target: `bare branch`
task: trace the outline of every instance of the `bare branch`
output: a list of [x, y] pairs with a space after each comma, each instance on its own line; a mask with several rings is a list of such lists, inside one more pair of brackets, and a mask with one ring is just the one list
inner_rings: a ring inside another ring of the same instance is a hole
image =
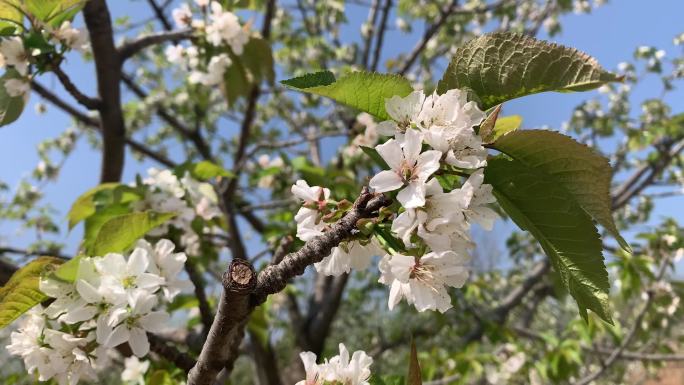
[[386, 0], [383, 8], [377, 36], [376, 41], [372, 62], [370, 67], [371, 71], [375, 71], [379, 63], [383, 45], [383, 41], [386, 30], [388, 19], [389, 14], [392, 6], [392, 0]]
[[118, 48], [119, 55], [122, 62], [133, 56], [139, 52], [151, 46], [165, 43], [171, 41], [175, 42], [178, 41], [192, 38], [193, 34], [193, 30], [189, 29], [183, 29], [183, 30], [159, 32], [143, 36], [131, 41], [125, 43]]
[[[575, 385], [587, 385], [591, 383], [603, 374], [623, 353], [628, 347], [636, 335], [641, 325], [642, 320], [650, 308], [654, 298], [654, 293], [648, 290], [647, 294], [647, 298], [642, 308], [637, 315], [631, 327], [625, 335], [620, 345], [610, 353], [599, 370], [589, 374], [576, 382]], [[671, 260], [667, 254], [662, 260], [659, 268], [656, 274], [656, 282], [661, 281]]]
[[105, 0], [91, 0], [86, 2], [83, 11], [84, 17], [91, 39], [91, 44], [96, 70], [99, 97], [103, 101], [99, 109], [102, 123], [103, 155], [100, 182], [116, 182], [120, 180], [122, 175], [125, 157], [125, 130], [121, 102], [120, 86], [121, 62], [118, 53], [114, 44], [112, 27], [110, 14]]
[[[71, 116], [86, 127], [94, 129], [101, 133], [102, 131], [99, 120], [87, 115], [76, 108], [67, 103], [35, 80], [31, 80], [31, 88], [42, 97]], [[170, 168], [175, 168], [177, 164], [163, 155], [154, 151], [145, 145], [130, 138], [125, 138], [125, 142], [134, 150]]]
[[224, 275], [224, 289], [218, 311], [197, 363], [188, 376], [188, 385], [207, 385], [212, 383], [223, 366], [229, 371], [236, 357], [239, 344], [244, 333], [244, 326], [253, 309], [265, 301], [268, 295], [277, 293], [284, 289], [290, 279], [303, 273], [307, 266], [320, 261], [330, 253], [331, 249], [350, 236], [355, 231], [358, 220], [376, 215], [377, 210], [389, 204], [390, 200], [383, 195], [375, 195], [364, 188], [350, 211], [341, 219], [330, 227], [324, 234], [309, 241], [299, 250], [284, 257], [280, 263], [267, 267], [257, 277], [249, 262], [234, 258], [229, 269]]
[[93, 98], [86, 95], [81, 92], [71, 80], [67, 74], [57, 65], [51, 68], [52, 72], [56, 75], [60, 82], [64, 87], [79, 103], [85, 107], [90, 110], [99, 110], [102, 104], [101, 100], [97, 98]]

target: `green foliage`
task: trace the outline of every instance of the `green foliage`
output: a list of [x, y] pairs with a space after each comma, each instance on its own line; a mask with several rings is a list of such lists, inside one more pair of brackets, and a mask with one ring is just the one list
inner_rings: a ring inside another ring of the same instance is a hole
[[155, 370], [150, 376], [146, 383], [149, 385], [174, 385], [175, 383], [168, 372], [164, 370]]
[[62, 22], [73, 18], [83, 7], [86, 1], [84, 0], [27, 0], [25, 2], [27, 11], [38, 19], [49, 24], [54, 27], [61, 26]]
[[184, 176], [185, 172], [189, 172], [192, 177], [201, 181], [206, 181], [218, 177], [230, 178], [235, 174], [218, 165], [210, 161], [205, 161], [194, 163], [185, 163], [175, 169], [174, 172], [180, 179]]
[[584, 91], [596, 88], [608, 82], [621, 81], [620, 77], [603, 69], [594, 58], [576, 49], [551, 43], [520, 34], [510, 33], [492, 33], [473, 39], [457, 49], [445, 73], [438, 84], [438, 92], [443, 93], [450, 89], [471, 89], [479, 98], [484, 110], [508, 100], [531, 94], [549, 91]]
[[409, 81], [398, 75], [363, 72], [351, 72], [338, 79], [329, 71], [324, 71], [282, 81], [281, 83], [292, 89], [317, 95], [328, 97], [338, 102], [371, 114], [382, 120], [390, 118], [385, 110], [385, 100], [396, 95], [403, 97], [411, 93], [413, 89]]
[[15, 30], [17, 26], [21, 25], [23, 19], [23, 15], [18, 6], [19, 0], [8, 0], [6, 1], [0, 1], [0, 30], [3, 34], [1, 35], [10, 34]]
[[39, 290], [39, 282], [42, 275], [51, 271], [64, 261], [58, 258], [43, 256], [32, 261], [14, 273], [7, 283], [0, 290], [0, 328], [4, 328], [17, 318], [37, 304], [47, 299], [47, 296]]
[[267, 302], [257, 307], [250, 316], [247, 326], [248, 331], [253, 335], [262, 346], [266, 347], [269, 343], [269, 316], [268, 312], [271, 304], [271, 297], [267, 301]]
[[54, 272], [54, 276], [59, 279], [66, 282], [74, 282], [78, 273], [80, 262], [83, 256], [79, 255], [75, 257], [60, 265]]
[[0, 126], [5, 126], [17, 120], [23, 111], [26, 101], [23, 96], [19, 96], [13, 97], [8, 94], [5, 86], [4, 85], [7, 80], [14, 79], [20, 79], [26, 81], [15, 69], [8, 69], [2, 77], [0, 77], [0, 82], [3, 86], [0, 89]]
[[101, 256], [111, 252], [121, 252], [133, 245], [135, 241], [143, 237], [149, 231], [177, 215], [174, 213], [159, 213], [151, 211], [145, 211], [115, 216], [105, 222], [102, 225], [92, 245], [87, 251], [88, 255], [97, 256]]
[[587, 309], [592, 310], [607, 322], [612, 323], [608, 303], [609, 281], [602, 254], [602, 243], [592, 219], [577, 202], [575, 196], [570, 193], [542, 168], [530, 167], [521, 161], [497, 157], [489, 161], [485, 171], [485, 182], [494, 186], [494, 194], [501, 206], [519, 227], [530, 232], [540, 243], [566, 288], [578, 303], [580, 314], [587, 320]]
[[271, 47], [267, 40], [252, 37], [244, 47], [242, 55], [238, 56], [231, 52], [227, 52], [231, 59], [232, 63], [227, 69], [224, 75], [224, 85], [223, 90], [229, 105], [233, 106], [239, 98], [248, 96], [254, 87], [258, 87], [264, 80], [271, 84], [274, 80], [275, 76], [274, 69], [274, 64]]
[[502, 137], [494, 143], [494, 148], [521, 162], [527, 167], [537, 169], [568, 192], [581, 208], [585, 211], [596, 221], [607, 229], [618, 241], [625, 250], [629, 250], [629, 244], [621, 237], [612, 217], [611, 206], [610, 186], [612, 175], [612, 170], [607, 159], [597, 153], [592, 149], [576, 141], [569, 137], [555, 132], [543, 130], [525, 130], [511, 133]]
[[106, 194], [110, 194], [113, 202], [122, 203], [137, 200], [138, 195], [133, 188], [119, 183], [105, 183], [95, 187], [78, 197], [70, 209], [67, 215], [70, 230], [81, 221], [89, 217], [95, 213], [99, 202], [103, 201]]

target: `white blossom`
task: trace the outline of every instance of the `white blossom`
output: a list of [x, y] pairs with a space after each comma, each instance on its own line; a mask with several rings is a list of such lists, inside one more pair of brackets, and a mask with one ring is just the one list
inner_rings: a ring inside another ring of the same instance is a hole
[[108, 347], [115, 347], [127, 341], [136, 356], [141, 357], [145, 356], [149, 351], [149, 343], [146, 332], [161, 332], [169, 318], [169, 314], [164, 311], [152, 311], [153, 307], [157, 304], [157, 297], [143, 290], [138, 290], [129, 295], [129, 306], [125, 308], [119, 308], [113, 311], [108, 324], [109, 328], [102, 335], [102, 337], [98, 336], [98, 342]]
[[431, 150], [421, 153], [422, 137], [418, 130], [408, 129], [403, 140], [391, 139], [381, 145], [375, 146], [378, 152], [392, 170], [383, 170], [370, 180], [369, 185], [377, 192], [386, 192], [401, 189], [397, 196], [398, 201], [406, 208], [422, 207], [425, 203], [425, 185], [429, 176], [439, 169], [439, 162], [441, 155], [440, 151]]
[[372, 256], [381, 255], [381, 250], [376, 243], [372, 241], [365, 245], [362, 244], [358, 241], [341, 242], [337, 247], [334, 247], [329, 255], [319, 262], [314, 264], [315, 267], [318, 272], [329, 276], [338, 276], [345, 273], [349, 273], [352, 269], [357, 270], [366, 270], [370, 264]]
[[13, 79], [8, 79], [4, 81], [4, 86], [7, 93], [10, 97], [24, 97], [29, 95], [30, 89], [30, 83], [26, 79], [20, 78], [11, 78]]
[[25, 51], [23, 42], [20, 37], [10, 37], [12, 38], [3, 39], [0, 43], [0, 52], [4, 58], [5, 65], [11, 65], [23, 76], [27, 76], [29, 61], [28, 63], [29, 54]]
[[381, 275], [379, 282], [390, 286], [390, 291], [388, 303], [390, 311], [394, 308], [402, 298], [406, 298], [407, 302], [414, 305], [419, 312], [427, 310], [437, 310], [443, 313], [451, 307], [451, 301], [446, 289], [447, 286], [458, 288], [464, 284], [468, 277], [468, 264], [470, 257], [466, 254], [458, 254], [452, 251], [429, 252], [419, 258], [402, 254], [386, 255], [379, 264]]
[[306, 181], [302, 180], [298, 180], [291, 188], [291, 192], [299, 199], [303, 202], [303, 207], [301, 207], [295, 216], [295, 220], [297, 224], [297, 237], [303, 241], [307, 241], [316, 237], [322, 234], [325, 227], [325, 223], [321, 221], [319, 211], [324, 209], [330, 196], [330, 190], [319, 186], [310, 187]]
[[138, 357], [134, 356], [124, 358], [124, 369], [121, 374], [121, 380], [127, 383], [142, 385], [146, 385], [145, 384], [144, 376], [150, 366], [150, 362], [146, 360], [140, 361]]
[[230, 46], [233, 52], [237, 55], [242, 55], [243, 48], [249, 39], [249, 36], [239, 23], [238, 17], [233, 13], [228, 11], [224, 11], [222, 5], [216, 1], [212, 1], [210, 5], [211, 11], [209, 24], [206, 28], [207, 37], [207, 41], [214, 46], [220, 46], [223, 42]]
[[192, 20], [192, 11], [187, 3], [182, 3], [179, 8], [175, 8], [172, 12], [172, 17], [175, 23], [178, 28], [185, 28], [190, 27]]
[[355, 351], [350, 358], [349, 352], [344, 344], [339, 343], [339, 354], [320, 364], [316, 364], [317, 358], [313, 352], [304, 352], [299, 354], [303, 362], [306, 375], [305, 379], [296, 383], [295, 385], [317, 385], [332, 384], [355, 385], [369, 385], [368, 381], [371, 375], [370, 367], [374, 360], [363, 351]]
[[191, 284], [188, 280], [182, 279], [179, 276], [184, 267], [187, 257], [185, 253], [174, 253], [175, 245], [170, 241], [166, 239], [161, 239], [153, 246], [145, 240], [141, 239], [136, 243], [136, 247], [145, 250], [151, 263], [149, 264], [148, 269], [151, 273], [163, 277], [164, 281], [161, 287], [167, 300], [171, 301], [176, 295], [185, 290], [191, 288]]

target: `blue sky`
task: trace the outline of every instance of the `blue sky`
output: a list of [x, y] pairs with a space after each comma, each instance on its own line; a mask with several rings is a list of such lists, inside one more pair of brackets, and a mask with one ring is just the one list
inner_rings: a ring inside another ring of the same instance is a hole
[[[568, 15], [562, 19], [563, 32], [551, 40], [578, 48], [594, 56], [607, 68], [614, 69], [619, 62], [631, 59], [635, 48], [640, 45], [652, 45], [673, 53], [679, 48], [673, 46], [671, 38], [684, 31], [680, 16], [684, 14], [684, 0], [645, 1], [641, 0], [614, 0], [589, 15]], [[36, 146], [43, 138], [56, 136], [69, 126], [70, 119], [49, 104], [46, 115], [38, 116], [34, 113], [34, 105], [41, 100], [37, 95], [32, 95], [24, 115], [14, 124], [0, 129], [0, 179], [13, 187], [34, 168], [38, 161]], [[68, 159], [57, 182], [48, 184], [44, 189], [46, 200], [59, 211], [60, 224], [66, 229], [65, 215], [70, 205], [77, 196], [98, 183], [100, 164], [100, 153], [92, 150], [82, 139], [73, 154]], [[571, 114], [573, 108], [591, 94], [555, 94], [545, 93], [510, 102], [505, 108], [505, 113], [523, 115], [525, 129], [546, 125], [557, 129]], [[91, 63], [83, 63], [74, 57], [70, 59], [65, 68], [77, 85], [88, 94], [94, 95], [94, 71]], [[388, 36], [385, 56], [391, 56], [411, 48], [421, 32], [423, 27], [417, 26], [412, 34], [400, 36], [396, 31]], [[0, 244], [22, 246], [31, 241], [33, 234], [17, 234], [17, 224], [0, 223]], [[114, 17], [129, 15], [150, 15], [145, 2], [117, 1], [109, 1]], [[654, 80], [643, 83], [634, 92], [636, 102], [660, 94], [660, 84]], [[131, 181], [136, 173], [143, 172], [154, 163], [140, 163], [128, 157], [123, 181]], [[349, 33], [358, 33], [358, 26], [367, 15], [357, 6], [349, 6], [349, 17], [355, 25], [349, 27]], [[684, 215], [683, 199], [671, 198], [668, 202], [667, 214], [683, 219]], [[56, 239], [69, 245], [68, 251], [74, 251], [82, 231], [79, 228]], [[674, 112], [684, 112], [684, 93], [679, 91], [668, 96]], [[60, 96], [65, 94], [55, 79], [45, 75], [40, 81], [55, 89]], [[330, 142], [326, 152], [332, 152], [335, 146]], [[658, 210], [656, 216], [665, 215], [666, 211]], [[237, 128], [228, 126], [227, 133]], [[77, 27], [83, 24], [77, 19]]]

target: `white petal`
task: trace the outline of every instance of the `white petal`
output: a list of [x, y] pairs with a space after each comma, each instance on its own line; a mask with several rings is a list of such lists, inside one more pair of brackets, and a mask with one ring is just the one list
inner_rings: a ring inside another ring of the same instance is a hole
[[149, 351], [150, 346], [147, 335], [143, 329], [134, 327], [130, 332], [130, 338], [128, 342], [134, 354], [138, 357], [142, 357], [146, 355]]
[[404, 140], [402, 144], [404, 157], [409, 164], [412, 165], [418, 160], [422, 146], [422, 134], [418, 130], [412, 129], [407, 129], [405, 135]]
[[388, 121], [384, 121], [379, 123], [376, 127], [376, 132], [381, 135], [386, 136], [393, 136], [397, 133], [398, 127], [395, 121], [389, 120]]
[[398, 171], [401, 169], [401, 165], [403, 161], [403, 154], [401, 144], [397, 139], [391, 139], [386, 142], [375, 147], [376, 150], [389, 166], [392, 169]]
[[142, 274], [147, 268], [149, 264], [149, 260], [147, 250], [140, 248], [136, 248], [131, 254], [127, 264], [128, 274], [135, 276]]
[[428, 177], [438, 170], [440, 166], [441, 152], [435, 150], [431, 150], [423, 153], [418, 157], [417, 165], [418, 173], [418, 180], [426, 181]]
[[384, 170], [375, 175], [369, 182], [369, 186], [376, 192], [384, 192], [396, 190], [404, 185], [404, 183], [398, 174], [394, 171], [388, 170]]
[[163, 311], [155, 311], [144, 316], [140, 318], [139, 323], [145, 330], [155, 333], [161, 332], [165, 328], [167, 323], [170, 318], [169, 314]]
[[131, 336], [128, 328], [124, 325], [119, 325], [109, 334], [104, 342], [104, 345], [111, 348], [115, 347], [129, 340]]
[[403, 207], [407, 208], [414, 208], [421, 207], [425, 205], [425, 186], [423, 182], [417, 181], [412, 181], [409, 185], [400, 191], [397, 196], [397, 200], [401, 203]]

